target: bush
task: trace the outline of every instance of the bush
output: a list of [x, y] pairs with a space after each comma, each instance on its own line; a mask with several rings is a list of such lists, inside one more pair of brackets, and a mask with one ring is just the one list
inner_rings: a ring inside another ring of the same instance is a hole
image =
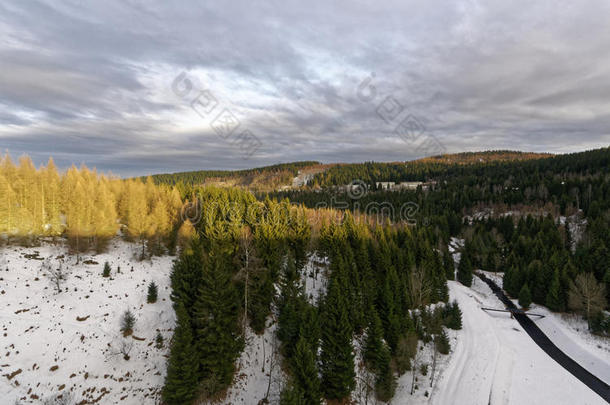
[[111, 269], [111, 267], [108, 262], [105, 262], [103, 272], [103, 277], [110, 277]]
[[151, 282], [148, 287], [147, 302], [150, 303], [154, 303], [157, 301], [158, 295], [158, 289], [157, 285], [153, 282]]
[[425, 363], [420, 366], [420, 373], [424, 376], [426, 376], [428, 372], [428, 365]]
[[163, 337], [160, 332], [158, 332], [155, 339], [155, 347], [158, 349], [162, 349], [164, 344], [164, 340]]
[[123, 332], [123, 336], [128, 336], [132, 334], [136, 319], [135, 318], [131, 311], [128, 309], [123, 315], [121, 322], [121, 331]]

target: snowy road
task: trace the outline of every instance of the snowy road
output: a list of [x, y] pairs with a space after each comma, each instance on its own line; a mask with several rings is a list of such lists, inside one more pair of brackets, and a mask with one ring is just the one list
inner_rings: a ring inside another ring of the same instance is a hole
[[463, 286], [456, 282], [449, 281], [451, 299], [456, 299], [463, 311], [463, 330], [459, 332], [458, 340], [449, 364], [442, 374], [432, 394], [431, 403], [440, 405], [453, 404], [457, 405], [534, 404], [570, 405], [575, 404], [606, 404], [604, 400], [564, 369], [536, 345], [518, 323], [507, 314], [489, 314], [481, 310], [481, 306], [504, 308], [501, 303], [486, 284], [475, 276], [472, 289]]

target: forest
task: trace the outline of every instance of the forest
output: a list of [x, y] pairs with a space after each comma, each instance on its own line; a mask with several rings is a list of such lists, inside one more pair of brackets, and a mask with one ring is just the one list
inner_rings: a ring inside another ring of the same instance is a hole
[[[354, 369], [357, 337], [365, 343], [360, 349], [375, 397], [384, 402], [393, 398], [398, 377], [417, 367], [418, 342], [432, 342], [440, 354], [450, 353], [447, 329], [461, 329], [461, 310], [449, 300], [447, 281], [455, 279], [469, 287], [478, 270], [504, 272], [504, 290], [526, 308], [534, 301], [558, 312], [574, 311], [586, 318], [592, 333], [610, 334], [610, 321], [606, 312], [610, 290], [610, 148], [576, 154], [518, 160], [457, 163], [422, 162], [398, 170], [396, 165], [371, 163], [334, 166], [315, 178], [318, 184], [296, 190], [254, 193], [242, 187], [221, 187], [199, 184], [207, 175], [125, 179], [111, 178], [83, 166], [60, 173], [51, 160], [39, 169], [25, 156], [15, 164], [7, 154], [0, 162], [0, 229], [3, 243], [32, 245], [65, 239], [73, 252], [105, 251], [108, 241], [117, 236], [138, 244], [138, 260], [165, 254], [177, 255], [171, 271], [171, 301], [177, 317], [162, 395], [166, 404], [187, 404], [203, 399], [221, 399], [233, 382], [237, 371], [236, 362], [244, 349], [247, 330], [259, 335], [274, 324], [287, 381], [281, 390], [280, 404], [320, 404], [323, 399], [336, 403], [347, 401], [358, 383]], [[403, 181], [417, 179], [434, 180], [434, 186], [426, 190], [376, 191], [372, 186], [360, 197], [330, 186], [348, 183], [355, 179]], [[368, 202], [383, 203], [398, 207], [409, 201], [417, 205], [413, 223], [394, 217], [373, 218], [358, 209]], [[326, 283], [321, 299], [312, 300], [303, 283], [310, 260], [323, 260]], [[455, 263], [447, 247], [453, 237], [464, 241], [459, 263]], [[313, 161], [279, 167], [293, 175]], [[344, 208], [319, 206], [335, 198], [347, 202]]]

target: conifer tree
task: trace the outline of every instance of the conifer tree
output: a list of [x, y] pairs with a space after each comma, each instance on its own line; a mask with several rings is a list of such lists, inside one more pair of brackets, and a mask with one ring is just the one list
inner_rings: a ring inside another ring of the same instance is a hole
[[111, 268], [109, 263], [107, 262], [105, 262], [102, 275], [107, 278], [108, 277], [110, 277], [111, 272]]
[[192, 403], [197, 393], [198, 381], [198, 357], [194, 345], [191, 326], [191, 322], [183, 304], [179, 303], [176, 310], [177, 324], [172, 341], [165, 382], [162, 393], [163, 400], [170, 405], [183, 405]]
[[157, 301], [158, 295], [158, 289], [157, 285], [153, 282], [151, 282], [148, 286], [147, 299], [147, 303], [154, 303]]
[[235, 362], [243, 346], [238, 324], [239, 298], [237, 291], [232, 281], [232, 276], [228, 263], [228, 258], [224, 257], [219, 254], [211, 254], [204, 262], [201, 283], [194, 306], [194, 324], [196, 331], [196, 347], [199, 355], [200, 375], [209, 385], [208, 395], [212, 395], [225, 388], [231, 383], [235, 369]]
[[557, 312], [561, 312], [565, 309], [565, 305], [561, 293], [561, 288], [560, 284], [559, 271], [555, 270], [546, 298], [546, 306], [553, 311]]
[[383, 345], [377, 359], [377, 368], [375, 384], [375, 391], [378, 399], [385, 402], [389, 402], [394, 395], [396, 387], [396, 380], [391, 365], [391, 357], [389, 348]]
[[457, 278], [459, 282], [468, 287], [472, 286], [473, 274], [473, 267], [468, 256], [464, 255], [461, 259], [458, 268]]
[[532, 300], [531, 299], [531, 293], [529, 289], [527, 282], [526, 284], [524, 284], [519, 293], [518, 301], [520, 306], [525, 309], [528, 309], [531, 304]]
[[352, 329], [348, 317], [346, 290], [345, 284], [339, 282], [340, 278], [335, 274], [330, 282], [322, 313], [321, 365], [322, 387], [325, 398], [332, 400], [340, 400], [347, 397], [355, 386], [354, 360], [352, 341]]
[[366, 335], [365, 346], [363, 356], [368, 368], [374, 371], [377, 370], [377, 361], [383, 348], [383, 331], [380, 319], [375, 309], [372, 307], [369, 311], [370, 320]]
[[294, 378], [295, 382], [300, 388], [304, 394], [304, 405], [319, 405], [321, 397], [320, 386], [320, 382], [316, 365], [316, 357], [312, 351], [307, 341], [301, 336], [296, 345], [296, 349], [293, 364]]

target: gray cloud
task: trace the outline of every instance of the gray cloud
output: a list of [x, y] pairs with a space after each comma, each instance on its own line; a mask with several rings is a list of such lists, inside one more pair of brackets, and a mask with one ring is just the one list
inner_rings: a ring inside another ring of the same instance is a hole
[[[124, 175], [212, 168], [240, 168], [303, 159], [328, 161], [405, 160], [425, 155], [416, 144], [405, 142], [393, 132], [399, 120], [410, 113], [425, 125], [427, 135], [434, 135], [449, 152], [503, 148], [566, 153], [610, 144], [610, 53], [609, 2], [599, 0], [579, 2], [561, 1], [366, 1], [310, 2], [274, 1], [259, 5], [243, 1], [224, 2], [104, 1], [8, 1], [0, 3], [0, 147], [16, 155], [28, 153], [40, 164], [51, 154], [60, 166], [83, 163]], [[184, 70], [199, 89], [208, 88], [219, 102], [219, 108], [228, 108], [263, 144], [248, 161], [238, 148], [217, 135], [210, 125], [213, 116], [200, 117], [188, 105], [197, 92], [184, 99], [171, 92], [172, 81]], [[376, 113], [377, 106], [390, 95], [404, 107], [403, 115], [388, 124]], [[359, 98], [359, 85], [373, 73], [374, 97]]]

